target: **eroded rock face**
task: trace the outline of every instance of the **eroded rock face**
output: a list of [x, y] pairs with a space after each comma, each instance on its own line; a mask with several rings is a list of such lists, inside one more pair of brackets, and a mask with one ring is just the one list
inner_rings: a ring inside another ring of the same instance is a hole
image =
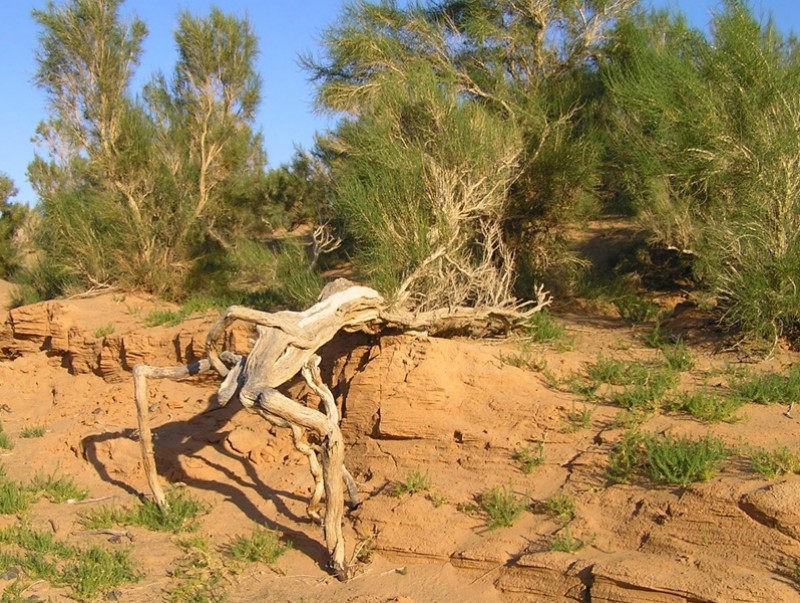
[[[342, 427], [348, 446], [347, 464], [357, 478], [366, 502], [352, 521], [356, 533], [382, 554], [408, 563], [447, 562], [459, 571], [468, 571], [514, 600], [620, 603], [704, 603], [714, 601], [791, 601], [800, 599], [791, 579], [791, 561], [800, 557], [800, 475], [769, 484], [727, 477], [681, 490], [638, 485], [606, 486], [604, 472], [610, 451], [620, 434], [610, 427], [618, 409], [592, 404], [592, 423], [581, 433], [565, 428], [565, 417], [578, 407], [573, 396], [548, 388], [544, 378], [503, 361], [503, 350], [489, 344], [417, 337], [347, 335], [324, 349], [325, 371], [344, 413]], [[13, 310], [0, 329], [0, 350], [8, 357], [42, 351], [59, 358], [72, 373], [96, 373], [108, 381], [128, 381], [130, 367], [139, 362], [167, 366], [190, 362], [203, 355], [205, 337], [215, 316], [192, 318], [175, 327], [144, 328], [141, 324], [142, 311], [101, 312], [97, 309], [121, 304], [108, 297], [69, 303], [47, 302]], [[213, 434], [211, 453], [243, 459], [261, 471], [280, 466], [289, 452], [288, 438], [265, 438], [267, 427], [255, 417], [241, 417]], [[513, 527], [489, 530], [479, 510], [482, 495], [498, 486], [525, 501], [525, 511]], [[209, 469], [185, 453], [186, 440], [195, 431], [181, 420], [163, 430], [161, 444], [171, 462], [166, 474], [177, 478]], [[98, 443], [94, 454], [109, 460], [109, 475], [124, 481], [140, 475], [138, 445], [124, 437]], [[576, 517], [568, 524], [540, 510], [541, 502], [560, 492], [568, 492], [576, 503]], [[226, 347], [243, 353], [250, 347], [251, 331], [239, 324], [227, 337]], [[395, 495], [413, 472], [428, 477], [429, 484], [419, 492]], [[524, 473], [516, 456], [522, 449], [536, 455], [540, 443], [542, 459], [531, 474]], [[583, 546], [571, 553], [550, 551], [555, 537], [581, 539]], [[42, 382], [39, 386], [57, 409], [62, 393]], [[316, 400], [295, 384], [292, 396], [316, 405]], [[185, 384], [188, 407], [199, 408], [208, 400], [189, 399], [189, 384]], [[110, 402], [133, 405], [125, 394]], [[210, 413], [195, 420], [210, 422], [220, 420]], [[172, 413], [180, 406], [170, 397]]]

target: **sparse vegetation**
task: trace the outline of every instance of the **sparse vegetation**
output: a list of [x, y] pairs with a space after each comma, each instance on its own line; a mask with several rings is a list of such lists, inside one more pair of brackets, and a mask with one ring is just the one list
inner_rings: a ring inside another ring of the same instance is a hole
[[746, 403], [769, 404], [779, 403], [788, 405], [793, 401], [800, 400], [800, 365], [790, 368], [787, 375], [782, 375], [777, 373], [757, 374], [750, 372], [735, 374], [730, 380], [729, 386], [734, 397]]
[[43, 494], [52, 502], [59, 503], [84, 500], [88, 494], [88, 489], [78, 487], [70, 477], [59, 477], [54, 474], [46, 475], [40, 473], [35, 476], [31, 483], [30, 488], [34, 494]]
[[102, 327], [97, 328], [94, 333], [94, 336], [98, 339], [102, 339], [114, 333], [115, 331], [115, 324], [109, 324]]
[[557, 552], [572, 553], [582, 549], [585, 543], [581, 540], [573, 537], [570, 530], [569, 525], [560, 530], [557, 534], [551, 541], [549, 545], [549, 550]]
[[694, 391], [692, 392], [682, 392], [666, 403], [665, 409], [674, 412], [684, 412], [706, 422], [734, 422], [738, 420], [736, 413], [742, 406], [742, 401], [736, 398], [719, 396], [703, 391]]
[[291, 548], [291, 543], [281, 541], [281, 535], [275, 531], [261, 527], [257, 527], [248, 535], [236, 535], [228, 546], [227, 551], [231, 558], [236, 561], [249, 562], [260, 562], [269, 564], [273, 563], [282, 555]]
[[545, 461], [544, 450], [544, 442], [538, 442], [534, 450], [527, 446], [520, 449], [513, 453], [512, 458], [519, 463], [520, 469], [524, 474], [529, 474], [537, 467]]
[[487, 524], [490, 529], [502, 527], [510, 527], [518, 520], [524, 510], [529, 506], [526, 497], [517, 496], [509, 487], [503, 486], [497, 486], [485, 492], [480, 496], [480, 507], [489, 517]]
[[561, 492], [544, 501], [543, 507], [546, 512], [563, 522], [568, 522], [574, 519], [576, 511], [575, 501], [572, 496], [564, 492]]
[[767, 479], [772, 479], [779, 476], [787, 474], [800, 472], [800, 455], [793, 452], [786, 447], [781, 447], [771, 451], [761, 448], [752, 449], [747, 452], [751, 463], [752, 470], [761, 475]]
[[[81, 600], [90, 600], [122, 584], [137, 581], [138, 575], [130, 563], [128, 552], [119, 550], [112, 552], [100, 547], [79, 548], [55, 539], [51, 532], [33, 529], [28, 523], [19, 522], [0, 530], [0, 541], [4, 546], [0, 556], [0, 571], [5, 571], [13, 567], [21, 568], [26, 580], [45, 580], [56, 586], [67, 587], [72, 597]], [[18, 578], [17, 584], [21, 587], [23, 578]]]
[[534, 341], [542, 343], [557, 341], [562, 340], [566, 337], [566, 329], [551, 315], [547, 309], [545, 309], [533, 315], [529, 320], [527, 331]]
[[593, 409], [584, 405], [580, 409], [573, 405], [573, 407], [566, 415], [566, 432], [576, 432], [590, 427], [592, 423], [592, 418], [594, 413]]
[[93, 529], [106, 529], [116, 525], [138, 525], [154, 531], [160, 531], [178, 533], [194, 530], [199, 516], [206, 511], [206, 507], [188, 494], [174, 489], [167, 493], [168, 510], [163, 512], [154, 502], [145, 499], [142, 504], [133, 507], [125, 508], [105, 507], [85, 513], [81, 520], [84, 526]]
[[644, 439], [643, 460], [645, 474], [656, 483], [672, 484], [685, 487], [694, 481], [706, 481], [716, 474], [722, 462], [730, 456], [731, 452], [720, 440], [711, 436], [707, 436], [697, 439], [667, 436], [659, 437], [649, 436]]
[[225, 603], [227, 598], [223, 582], [226, 575], [225, 567], [214, 550], [208, 537], [200, 534], [181, 539], [178, 543], [184, 551], [184, 555], [178, 562], [172, 573], [173, 580], [166, 594], [166, 600], [170, 603]]
[[0, 423], [0, 449], [9, 450], [13, 449], [14, 444], [12, 440], [8, 434], [4, 430], [2, 423]]
[[432, 486], [432, 482], [428, 474], [418, 469], [414, 469], [408, 473], [404, 482], [396, 484], [393, 492], [395, 497], [400, 497], [406, 494], [414, 494], [429, 491]]
[[36, 438], [43, 437], [46, 432], [46, 427], [42, 425], [32, 425], [24, 428], [19, 432], [19, 437], [24, 439], [31, 438]]

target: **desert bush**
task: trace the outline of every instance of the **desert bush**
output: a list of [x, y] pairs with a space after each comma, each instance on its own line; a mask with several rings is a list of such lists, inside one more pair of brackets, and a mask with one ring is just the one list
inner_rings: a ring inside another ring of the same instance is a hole
[[665, 409], [674, 412], [685, 412], [703, 421], [712, 422], [733, 422], [737, 421], [736, 411], [742, 406], [743, 402], [738, 398], [718, 396], [702, 391], [683, 392], [665, 404]]
[[800, 455], [794, 453], [786, 447], [781, 447], [771, 451], [761, 448], [752, 449], [747, 452], [753, 470], [768, 479], [772, 479], [778, 476], [790, 473], [795, 473], [800, 471]]
[[730, 456], [730, 451], [719, 439], [709, 436], [697, 439], [667, 436], [659, 437], [649, 436], [644, 439], [643, 464], [645, 474], [654, 482], [679, 485], [684, 487], [695, 481], [707, 481], [718, 471], [720, 464]]
[[620, 180], [636, 201], [641, 222], [653, 239], [693, 257], [695, 274], [717, 294], [723, 321], [752, 335], [775, 338], [783, 334], [793, 335], [800, 313], [800, 297], [795, 284], [800, 262], [800, 142], [796, 134], [800, 121], [800, 73], [796, 41], [780, 33], [772, 20], [760, 24], [748, 3], [726, 0], [713, 16], [708, 37], [688, 27], [684, 18], [662, 13], [644, 13], [619, 21], [616, 61], [610, 61], [604, 78], [617, 104], [615, 135], [617, 160], [629, 173]]
[[778, 403], [789, 404], [800, 399], [800, 367], [792, 366], [786, 375], [775, 373], [760, 374], [749, 372], [734, 374], [729, 381], [729, 386], [734, 397], [745, 403], [772, 404]]
[[487, 524], [490, 529], [502, 527], [510, 527], [518, 520], [522, 513], [528, 506], [525, 497], [518, 497], [510, 488], [503, 486], [497, 486], [481, 494], [480, 499], [480, 504], [481, 508], [489, 517]]
[[233, 538], [226, 550], [231, 558], [237, 561], [260, 562], [269, 564], [273, 563], [283, 554], [291, 548], [291, 543], [281, 541], [281, 535], [274, 531], [260, 527], [253, 530], [249, 536], [239, 535]]

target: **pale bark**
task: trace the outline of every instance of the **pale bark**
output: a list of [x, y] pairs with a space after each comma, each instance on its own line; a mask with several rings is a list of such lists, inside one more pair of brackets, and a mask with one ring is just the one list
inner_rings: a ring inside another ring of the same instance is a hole
[[[529, 316], [549, 304], [549, 297], [540, 289], [536, 303], [528, 307], [454, 308], [414, 314], [389, 310], [383, 298], [375, 291], [340, 279], [326, 286], [319, 302], [302, 312], [262, 312], [239, 306], [229, 307], [210, 330], [206, 342], [207, 359], [186, 367], [160, 368], [141, 365], [134, 366], [134, 383], [143, 463], [149, 486], [157, 505], [166, 509], [164, 492], [157, 478], [151, 432], [148, 421], [147, 378], [181, 379], [214, 368], [224, 378], [217, 398], [222, 405], [237, 395], [244, 406], [262, 416], [274, 425], [291, 429], [296, 448], [308, 457], [315, 488], [308, 506], [309, 515], [319, 520], [318, 509], [323, 490], [326, 499], [323, 529], [331, 569], [342, 580], [348, 577], [342, 526], [344, 511], [343, 485], [346, 484], [352, 508], [359, 505], [357, 486], [344, 464], [344, 441], [339, 427], [340, 413], [333, 396], [320, 375], [318, 350], [342, 330], [363, 330], [373, 332], [383, 329], [426, 330], [432, 334], [457, 332], [505, 333], [522, 325]], [[258, 337], [249, 355], [244, 357], [228, 353], [218, 354], [215, 348], [226, 329], [237, 319], [257, 324]], [[302, 374], [307, 384], [321, 398], [323, 411], [307, 407], [287, 397], [276, 389], [298, 374]], [[312, 447], [304, 438], [305, 430], [314, 433], [319, 444]]]

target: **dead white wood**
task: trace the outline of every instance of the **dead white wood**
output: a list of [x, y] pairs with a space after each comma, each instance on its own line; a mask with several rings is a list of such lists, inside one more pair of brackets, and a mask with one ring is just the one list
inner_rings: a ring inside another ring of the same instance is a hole
[[[318, 350], [342, 330], [360, 330], [377, 332], [382, 329], [425, 330], [431, 334], [459, 332], [485, 334], [505, 333], [518, 327], [532, 314], [549, 304], [549, 297], [540, 289], [535, 303], [528, 307], [512, 306], [477, 308], [451, 308], [419, 313], [390, 311], [384, 299], [375, 290], [338, 279], [324, 288], [319, 302], [302, 312], [285, 311], [269, 313], [238, 306], [228, 308], [210, 330], [206, 342], [206, 358], [189, 366], [163, 368], [141, 365], [134, 367], [133, 376], [143, 464], [150, 489], [157, 504], [163, 509], [167, 508], [166, 498], [157, 476], [148, 412], [147, 378], [179, 380], [214, 368], [224, 378], [217, 397], [222, 405], [237, 395], [243, 406], [260, 415], [274, 425], [291, 429], [295, 447], [308, 457], [310, 471], [315, 481], [315, 488], [308, 506], [309, 516], [320, 518], [319, 505], [323, 491], [326, 502], [322, 524], [331, 570], [342, 580], [347, 579], [348, 573], [342, 529], [344, 502], [343, 483], [347, 486], [351, 506], [359, 505], [357, 486], [344, 464], [344, 441], [339, 427], [340, 413], [332, 393], [320, 376]], [[228, 353], [219, 354], [216, 348], [226, 329], [237, 319], [255, 324], [259, 336], [246, 358]], [[322, 410], [307, 407], [285, 396], [277, 389], [299, 373], [322, 401]], [[305, 440], [304, 432], [313, 433], [319, 444], [311, 445]]]

